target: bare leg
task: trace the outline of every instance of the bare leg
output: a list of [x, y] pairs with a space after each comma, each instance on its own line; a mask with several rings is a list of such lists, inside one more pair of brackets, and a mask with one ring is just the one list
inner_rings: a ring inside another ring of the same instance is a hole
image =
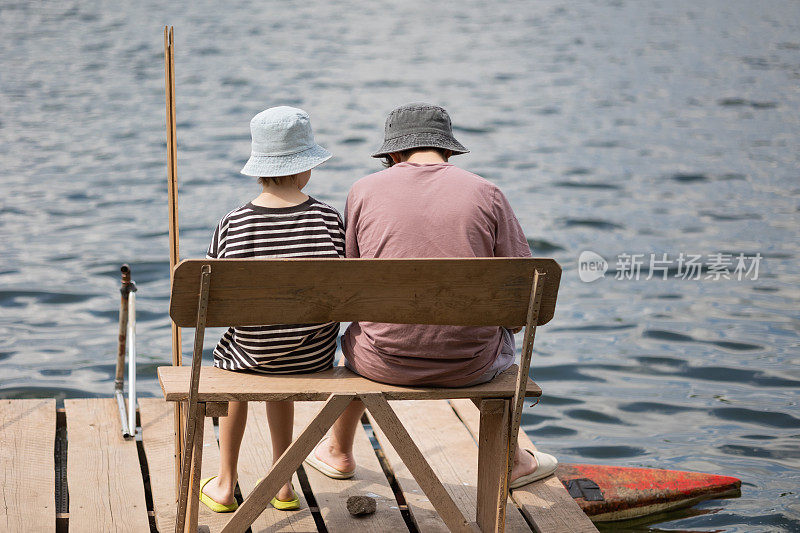
[[353, 451], [353, 445], [356, 431], [361, 424], [360, 420], [365, 410], [363, 403], [359, 400], [354, 400], [339, 417], [332, 427], [331, 437], [323, 441], [323, 444], [316, 449], [316, 457], [335, 469], [345, 472], [354, 470], [356, 466]]
[[[273, 465], [292, 443], [292, 438], [294, 415], [294, 403], [291, 401], [281, 401], [279, 402], [266, 402], [266, 408], [267, 418], [269, 425], [273, 456]], [[293, 499], [293, 495], [290, 483], [285, 483], [278, 492], [276, 496], [278, 500], [289, 501]]]
[[527, 452], [526, 452], [518, 445], [515, 450], [515, 454], [511, 477], [510, 481], [512, 482], [525, 475], [535, 472], [538, 467], [538, 464], [534, 456]]
[[248, 402], [229, 401], [228, 416], [219, 418], [220, 469], [219, 474], [204, 487], [203, 492], [213, 500], [224, 505], [231, 505], [234, 501], [234, 490], [238, 479], [237, 468], [239, 452], [246, 424], [248, 409]]

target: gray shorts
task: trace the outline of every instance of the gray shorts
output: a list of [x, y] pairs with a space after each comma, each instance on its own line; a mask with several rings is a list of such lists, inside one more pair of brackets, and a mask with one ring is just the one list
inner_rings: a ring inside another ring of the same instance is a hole
[[[514, 335], [506, 328], [501, 328], [502, 340], [502, 346], [500, 352], [490, 368], [473, 381], [464, 386], [472, 386], [491, 381], [498, 375], [514, 364], [515, 356], [515, 342]], [[343, 355], [344, 366], [355, 373], [355, 371], [350, 365], [348, 360]], [[340, 359], [340, 366], [342, 362]]]
[[501, 350], [497, 357], [489, 369], [480, 376], [466, 386], [472, 386], [488, 382], [492, 380], [504, 371], [514, 364], [515, 356], [515, 342], [514, 335], [506, 328], [501, 328], [501, 332], [503, 337]]

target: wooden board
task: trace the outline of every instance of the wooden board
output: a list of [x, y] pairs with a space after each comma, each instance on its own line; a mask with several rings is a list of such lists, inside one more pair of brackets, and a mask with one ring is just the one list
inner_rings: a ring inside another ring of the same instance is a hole
[[[399, 507], [367, 435], [363, 428], [359, 428], [355, 435], [354, 447], [357, 469], [354, 477], [347, 480], [335, 480], [327, 477], [308, 465], [303, 466], [327, 529], [332, 533], [350, 533], [354, 531], [369, 531], [378, 533], [408, 530], [400, 512]], [[377, 502], [377, 510], [373, 515], [357, 518], [352, 517], [346, 509], [347, 498], [354, 495], [366, 495], [375, 498]], [[308, 421], [319, 411], [321, 404], [317, 402], [298, 402], [296, 406], [295, 421], [295, 432], [301, 430]]]
[[[249, 407], [247, 423], [240, 452], [238, 472], [240, 490], [245, 498], [249, 495], [259, 479], [265, 476], [272, 464], [272, 453], [269, 429], [266, 417], [265, 404], [261, 402], [254, 402]], [[280, 511], [268, 506], [251, 527], [253, 533], [280, 532], [317, 533], [316, 525], [296, 474], [293, 477], [293, 486], [300, 499], [301, 509], [294, 511]], [[323, 404], [317, 404], [318, 409]]]
[[54, 453], [56, 426], [55, 399], [17, 399], [0, 401], [0, 487], [4, 504], [0, 509], [0, 529], [7, 531], [55, 531], [56, 526], [55, 509], [55, 476]]
[[[422, 452], [465, 517], [472, 520], [476, 517], [478, 449], [472, 436], [460, 421], [446, 401], [438, 400], [390, 402], [392, 407], [408, 432]], [[405, 465], [396, 462], [399, 458], [379, 428], [373, 425], [380, 444], [389, 458], [396, 477], [406, 497], [409, 507], [421, 531], [448, 531], [438, 518], [433, 517], [433, 508], [412, 477]], [[506, 531], [530, 531], [529, 527], [515, 505], [509, 501], [506, 511]]]
[[[198, 395], [199, 401], [225, 401], [232, 400], [253, 401], [310, 400], [323, 401], [332, 393], [342, 394], [347, 393], [359, 394], [381, 392], [388, 399], [419, 399], [512, 397], [516, 388], [517, 366], [514, 365], [491, 381], [474, 387], [454, 388], [416, 388], [391, 385], [370, 381], [342, 367], [337, 367], [331, 370], [312, 374], [282, 375], [261, 375], [252, 373], [234, 372], [208, 366], [201, 368]], [[171, 402], [188, 399], [191, 368], [187, 366], [163, 366], [158, 368], [159, 381], [166, 399]], [[541, 390], [536, 383], [528, 379], [526, 397], [541, 396]]]
[[[114, 399], [95, 399], [65, 400], [68, 442], [67, 475], [69, 490], [69, 528], [71, 532], [122, 531], [149, 531], [149, 525], [143, 483], [135, 440], [123, 440], [118, 405]], [[171, 478], [172, 471], [171, 467], [168, 472]]]
[[196, 322], [200, 275], [202, 265], [211, 265], [211, 289], [207, 323], [208, 327], [221, 326], [368, 320], [378, 322], [424, 324], [521, 326], [525, 324], [534, 270], [544, 273], [544, 291], [538, 324], [546, 324], [553, 316], [561, 273], [559, 264], [549, 258], [473, 258], [463, 259], [259, 259], [184, 260], [175, 268], [171, 294], [170, 315], [179, 327], [194, 327]]
[[[597, 530], [589, 518], [585, 515], [567, 492], [557, 477], [551, 476], [547, 478], [512, 491], [512, 498], [536, 529], [541, 532], [575, 533], [596, 532]], [[477, 439], [479, 424], [479, 411], [470, 400], [451, 400], [451, 405], [473, 437]], [[520, 448], [535, 450], [536, 448], [525, 433], [520, 431], [518, 441]]]
[[368, 414], [374, 432], [381, 446], [382, 452], [386, 460], [390, 465], [396, 480], [402, 490], [408, 508], [419, 531], [427, 533], [449, 533], [449, 530], [413, 477], [403, 463], [400, 457], [391, 445], [372, 417]]
[[[174, 531], [177, 500], [175, 488], [174, 469], [173, 404], [158, 398], [139, 398], [139, 406], [142, 429], [142, 440], [147, 460], [157, 528], [163, 533]], [[219, 450], [214, 431], [212, 419], [207, 417], [204, 433], [201, 478], [217, 475], [219, 465]], [[220, 531], [231, 515], [210, 512], [203, 504], [199, 506], [199, 524], [208, 526], [211, 532]]]

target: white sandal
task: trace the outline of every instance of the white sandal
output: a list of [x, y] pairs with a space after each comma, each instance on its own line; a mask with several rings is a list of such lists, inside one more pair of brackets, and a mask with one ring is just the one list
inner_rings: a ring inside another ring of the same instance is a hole
[[509, 489], [516, 489], [549, 476], [554, 473], [558, 464], [556, 457], [547, 453], [525, 449], [525, 451], [531, 454], [536, 460], [538, 465], [535, 471], [529, 474], [520, 477], [509, 484]]
[[319, 446], [330, 438], [330, 436], [326, 436], [321, 440], [304, 461], [308, 465], [314, 468], [328, 477], [334, 479], [348, 479], [353, 477], [355, 473], [355, 469], [351, 471], [341, 471], [329, 465], [316, 457], [316, 451]]

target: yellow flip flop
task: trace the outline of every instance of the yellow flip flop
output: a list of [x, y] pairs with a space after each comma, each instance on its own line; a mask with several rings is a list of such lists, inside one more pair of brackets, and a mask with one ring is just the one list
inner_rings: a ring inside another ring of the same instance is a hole
[[[278, 500], [277, 497], [273, 497], [270, 502], [273, 507], [279, 510], [295, 510], [301, 507], [298, 494], [293, 490], [293, 485], [289, 485], [292, 486], [293, 499], [288, 501]], [[257, 480], [257, 484], [261, 482], [265, 478], [260, 478]]]
[[293, 499], [287, 501], [279, 500], [275, 497], [269, 502], [275, 508], [279, 510], [295, 510], [300, 508], [300, 502], [297, 494], [293, 489]]
[[235, 511], [238, 507], [238, 503], [235, 499], [232, 504], [228, 505], [220, 504], [208, 496], [203, 491], [203, 489], [206, 484], [217, 476], [212, 476], [212, 477], [201, 479], [200, 486], [200, 502], [202, 503], [212, 511], [218, 513], [226, 513]]

